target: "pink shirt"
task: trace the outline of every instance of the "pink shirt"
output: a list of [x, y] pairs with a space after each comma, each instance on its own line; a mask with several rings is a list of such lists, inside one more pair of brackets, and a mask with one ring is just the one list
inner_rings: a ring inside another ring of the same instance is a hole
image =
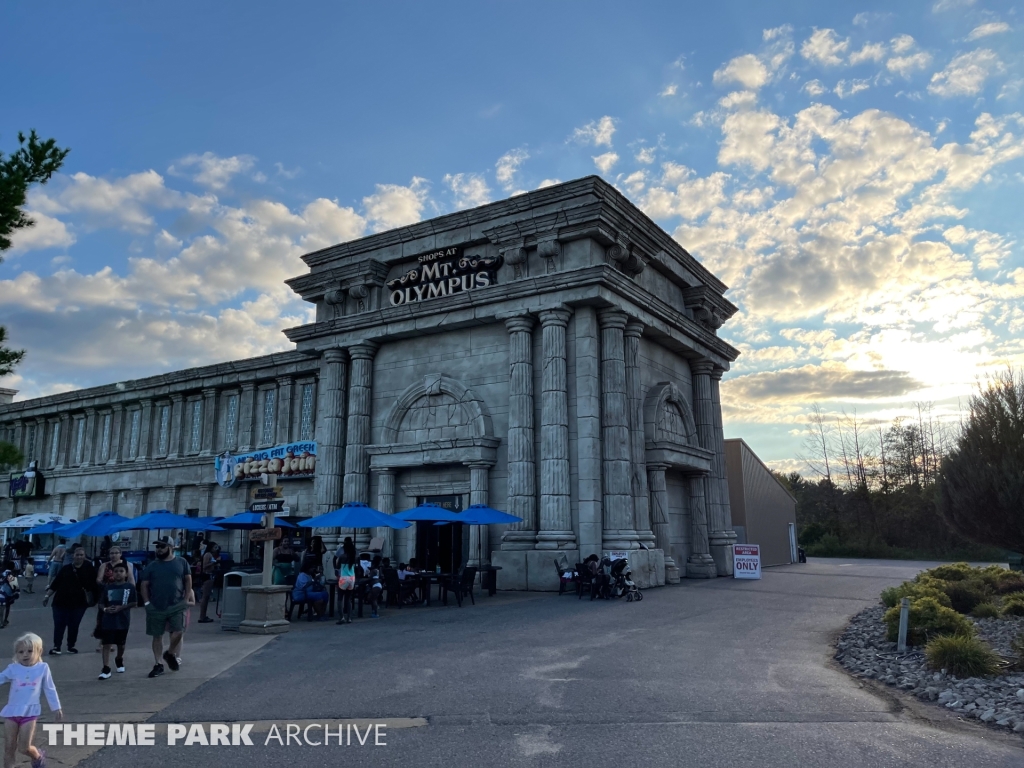
[[48, 664], [41, 661], [31, 666], [26, 666], [16, 662], [11, 664], [0, 673], [0, 683], [10, 682], [10, 692], [8, 704], [0, 712], [0, 717], [32, 717], [41, 715], [40, 694], [44, 691], [51, 711], [58, 711], [61, 707]]

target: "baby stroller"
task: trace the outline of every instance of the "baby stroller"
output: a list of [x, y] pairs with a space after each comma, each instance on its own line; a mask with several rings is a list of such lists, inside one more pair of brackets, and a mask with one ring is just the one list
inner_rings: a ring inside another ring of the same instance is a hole
[[611, 563], [609, 576], [611, 581], [610, 589], [612, 597], [626, 597], [627, 602], [638, 601], [643, 599], [642, 593], [631, 578], [628, 560], [620, 557]]
[[13, 604], [20, 596], [20, 591], [17, 579], [13, 572], [9, 570], [5, 570], [0, 576], [0, 628], [5, 627], [9, 624], [9, 617], [11, 608]]

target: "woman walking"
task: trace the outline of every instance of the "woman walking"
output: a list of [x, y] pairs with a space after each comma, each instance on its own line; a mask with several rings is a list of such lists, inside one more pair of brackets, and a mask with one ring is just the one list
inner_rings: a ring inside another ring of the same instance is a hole
[[338, 575], [338, 588], [341, 602], [337, 624], [350, 623], [354, 599], [356, 554], [355, 546], [351, 537], [345, 537], [343, 543], [336, 556], [336, 568]]
[[97, 577], [95, 568], [86, 561], [84, 549], [80, 547], [75, 550], [71, 564], [62, 567], [47, 590], [43, 602], [44, 608], [53, 599], [54, 642], [49, 655], [60, 655], [65, 632], [67, 630], [68, 642], [67, 652], [73, 654], [79, 653], [76, 646], [80, 624], [89, 606], [95, 604]]

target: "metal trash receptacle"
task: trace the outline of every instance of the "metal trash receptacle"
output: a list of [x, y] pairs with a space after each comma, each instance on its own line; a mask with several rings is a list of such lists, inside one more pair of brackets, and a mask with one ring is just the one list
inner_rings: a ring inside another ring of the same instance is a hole
[[[223, 575], [223, 584], [221, 598], [221, 630], [236, 631], [245, 617], [246, 603], [246, 597], [243, 587], [256, 583], [253, 579], [253, 574], [237, 571], [233, 571]], [[261, 578], [261, 574], [254, 575]]]

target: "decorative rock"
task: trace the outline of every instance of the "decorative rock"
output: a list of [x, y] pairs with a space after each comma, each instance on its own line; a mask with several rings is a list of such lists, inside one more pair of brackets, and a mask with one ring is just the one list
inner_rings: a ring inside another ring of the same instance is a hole
[[1017, 690], [1015, 695], [1018, 700], [1024, 701], [1024, 689], [1021, 689]]
[[995, 714], [995, 710], [989, 709], [982, 714], [979, 719], [985, 722], [989, 722], [994, 720]]
[[1013, 728], [1014, 733], [1020, 733], [1024, 732], [1024, 720], [1020, 720]]

